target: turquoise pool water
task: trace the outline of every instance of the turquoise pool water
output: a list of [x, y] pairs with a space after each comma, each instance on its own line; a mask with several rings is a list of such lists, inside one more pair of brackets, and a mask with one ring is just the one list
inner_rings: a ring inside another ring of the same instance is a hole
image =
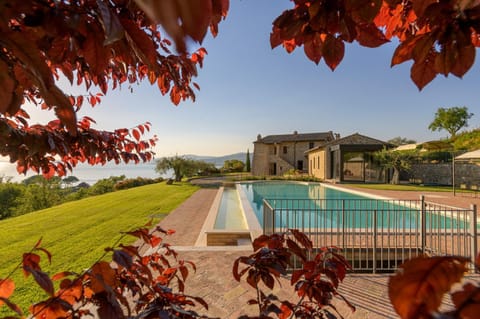
[[[328, 187], [318, 183], [272, 182], [241, 183], [242, 188], [254, 211], [261, 225], [263, 226], [263, 200], [267, 199], [269, 203], [278, 213], [276, 217], [276, 226], [281, 227], [287, 224], [297, 227], [309, 227], [313, 224], [320, 225], [324, 228], [337, 228], [341, 227], [354, 228], [372, 228], [375, 222], [377, 227], [388, 228], [419, 229], [420, 225], [419, 208], [417, 204], [409, 201], [390, 201], [378, 200]], [[465, 227], [463, 221], [450, 218], [437, 214], [428, 214], [426, 222], [427, 228], [455, 228], [459, 226]], [[374, 222], [374, 211], [378, 216]]]

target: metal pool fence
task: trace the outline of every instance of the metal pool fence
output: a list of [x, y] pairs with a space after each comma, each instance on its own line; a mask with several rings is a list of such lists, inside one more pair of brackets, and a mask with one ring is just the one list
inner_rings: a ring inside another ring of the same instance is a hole
[[337, 199], [264, 199], [263, 230], [265, 234], [285, 231], [292, 228], [298, 229], [308, 235], [317, 249], [327, 246], [339, 246], [355, 271], [384, 272], [395, 270], [404, 261], [420, 254], [425, 254], [433, 256], [454, 255], [466, 257], [473, 261], [478, 252], [478, 240], [477, 209], [475, 204], [469, 209], [458, 208], [425, 201], [423, 196], [418, 200]]

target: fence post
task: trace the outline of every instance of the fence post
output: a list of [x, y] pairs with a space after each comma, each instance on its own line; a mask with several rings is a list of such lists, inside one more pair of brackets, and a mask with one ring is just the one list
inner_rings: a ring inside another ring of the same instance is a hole
[[377, 233], [378, 235], [377, 228], [377, 211], [376, 208], [373, 212], [373, 257], [372, 255], [373, 261], [373, 273], [377, 273], [376, 272], [377, 264], [376, 266], [377, 258]]
[[422, 254], [425, 254], [426, 248], [426, 212], [425, 199], [424, 195], [420, 195], [421, 205], [421, 212], [420, 210], [421, 226], [420, 232], [421, 240], [421, 248]]
[[263, 233], [267, 235], [270, 235], [274, 233], [275, 229], [275, 212], [266, 199], [264, 199], [263, 202]]
[[341, 202], [342, 216], [342, 245], [341, 249], [345, 251], [346, 247], [345, 238], [345, 229], [346, 225], [345, 216], [345, 201], [343, 198]]
[[470, 233], [469, 231], [471, 238], [471, 259], [472, 263], [475, 263], [476, 257], [478, 252], [477, 241], [477, 206], [474, 204], [471, 205], [470, 218]]

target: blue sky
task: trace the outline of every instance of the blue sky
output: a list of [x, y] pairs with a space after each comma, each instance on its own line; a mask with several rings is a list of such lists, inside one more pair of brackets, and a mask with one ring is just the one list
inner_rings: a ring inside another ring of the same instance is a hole
[[[363, 48], [355, 44], [347, 46], [344, 60], [333, 73], [322, 60], [318, 66], [307, 59], [301, 47], [290, 55], [281, 47], [271, 50], [269, 36], [273, 20], [292, 4], [289, 0], [268, 1], [264, 0], [232, 0], [227, 20], [221, 22], [219, 35], [214, 39], [209, 35], [203, 44], [208, 53], [196, 81], [201, 88], [194, 103], [184, 102], [177, 106], [171, 104], [169, 98], [161, 95], [157, 88], [146, 83], [133, 87], [133, 94], [126, 85], [120, 90], [110, 91], [99, 106], [92, 108], [84, 106], [80, 116], [87, 115], [98, 121], [95, 128], [109, 130], [120, 127], [133, 127], [146, 121], [152, 122], [152, 133], [157, 135], [159, 139], [156, 149], [157, 158], [176, 154], [223, 155], [239, 152], [253, 151], [253, 142], [258, 134], [265, 135], [290, 133], [296, 130], [300, 133], [330, 131], [345, 136], [356, 132], [385, 141], [398, 136], [424, 141], [447, 137], [447, 132], [431, 132], [428, 128], [438, 107], [467, 106], [471, 112], [476, 113], [470, 121], [469, 129], [479, 127], [480, 110], [477, 95], [479, 84], [477, 62], [462, 81], [455, 77], [438, 77], [420, 92], [409, 78], [410, 62], [390, 69], [390, 61], [395, 46], [388, 44], [376, 49]], [[40, 119], [44, 117], [42, 112], [32, 112]]]

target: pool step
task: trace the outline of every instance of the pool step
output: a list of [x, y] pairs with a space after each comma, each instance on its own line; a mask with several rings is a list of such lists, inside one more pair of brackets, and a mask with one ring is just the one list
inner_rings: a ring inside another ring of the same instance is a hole
[[250, 231], [246, 230], [211, 230], [206, 232], [207, 242], [207, 246], [235, 246], [246, 245], [251, 244], [251, 240]]

